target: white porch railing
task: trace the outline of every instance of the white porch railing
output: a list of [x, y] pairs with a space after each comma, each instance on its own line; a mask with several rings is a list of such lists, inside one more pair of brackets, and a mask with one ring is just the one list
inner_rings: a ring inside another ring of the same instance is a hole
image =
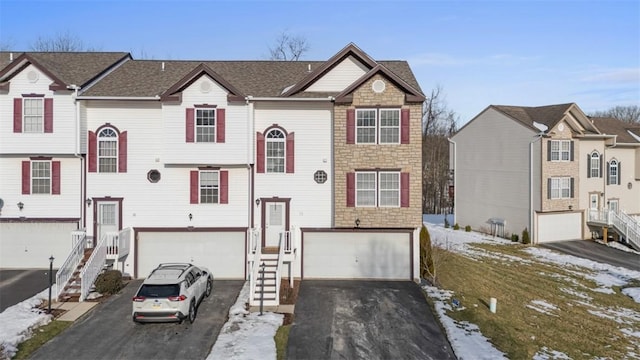
[[103, 242], [106, 249], [106, 258], [113, 260], [118, 260], [119, 244], [119, 234], [116, 232], [110, 232], [103, 234], [101, 239], [99, 243]]
[[613, 227], [621, 235], [625, 238], [626, 242], [636, 249], [640, 250], [640, 223], [623, 211], [606, 210], [602, 211], [592, 209], [589, 212], [588, 221], [607, 225]]
[[249, 229], [248, 240], [249, 244], [248, 251], [249, 266], [250, 295], [250, 301], [252, 301], [254, 296], [260, 269], [260, 264], [259, 264], [262, 254], [262, 246], [259, 245], [260, 233], [260, 229]]
[[130, 251], [130, 246], [133, 233], [133, 228], [125, 228], [120, 231], [118, 235], [118, 253], [117, 258], [119, 260], [128, 255]]
[[[286, 241], [282, 241], [291, 237], [284, 236], [280, 238], [279, 245], [279, 251], [276, 272], [276, 287], [275, 292], [276, 290], [275, 298], [279, 304], [280, 294], [281, 281], [282, 277], [281, 274], [282, 266], [284, 258], [285, 245]], [[290, 232], [287, 231], [285, 234]]]
[[106, 245], [107, 239], [112, 242], [113, 237], [105, 235], [100, 240], [89, 258], [80, 274], [81, 282], [80, 302], [84, 301], [99, 274], [102, 270], [106, 262], [108, 249]]
[[56, 276], [56, 298], [58, 298], [73, 275], [73, 273], [81, 261], [84, 256], [84, 252], [87, 245], [86, 231], [81, 230], [71, 232], [72, 242], [72, 249], [69, 255], [63, 264], [58, 270]]

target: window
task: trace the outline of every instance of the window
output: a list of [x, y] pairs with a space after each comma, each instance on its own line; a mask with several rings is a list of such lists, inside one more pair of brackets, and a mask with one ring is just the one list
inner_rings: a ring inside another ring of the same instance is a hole
[[571, 141], [567, 140], [551, 140], [550, 143], [551, 147], [550, 154], [551, 154], [550, 161], [570, 161], [571, 145]]
[[44, 102], [42, 98], [25, 98], [23, 101], [23, 110], [24, 132], [27, 133], [44, 133]]
[[196, 142], [216, 142], [216, 109], [211, 109], [196, 109]]
[[589, 166], [590, 168], [590, 174], [589, 172], [590, 177], [595, 178], [600, 177], [600, 155], [596, 152], [595, 152], [590, 155], [590, 162]]
[[380, 172], [379, 175], [379, 198], [380, 206], [383, 207], [387, 206], [398, 207], [400, 204], [400, 173], [394, 173]]
[[98, 133], [98, 170], [102, 173], [113, 173], [117, 172], [118, 158], [118, 134], [111, 128], [105, 128]]
[[200, 203], [208, 203], [212, 204], [219, 203], [219, 171], [201, 171], [199, 176], [200, 180]]
[[356, 142], [360, 144], [373, 144], [377, 143], [384, 144], [395, 144], [400, 143], [400, 109], [356, 109]]
[[267, 133], [266, 140], [266, 167], [267, 173], [285, 173], [285, 135], [280, 129], [273, 129]]
[[618, 180], [619, 176], [619, 165], [617, 161], [616, 160], [612, 160], [609, 164], [608, 175], [608, 183], [611, 184], [619, 184]]
[[571, 197], [571, 178], [567, 177], [561, 178], [551, 178], [550, 199], [566, 199]]
[[31, 161], [31, 194], [51, 194], [51, 161]]
[[363, 207], [373, 207], [377, 206], [384, 207], [400, 207], [400, 172], [371, 172], [356, 172], [356, 206]]
[[357, 172], [356, 175], [356, 206], [367, 207], [367, 206], [372, 207], [376, 206], [376, 172]]

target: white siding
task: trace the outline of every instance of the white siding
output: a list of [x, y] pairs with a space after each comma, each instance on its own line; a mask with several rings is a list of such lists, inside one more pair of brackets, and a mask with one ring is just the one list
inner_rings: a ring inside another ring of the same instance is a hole
[[77, 223], [73, 222], [1, 222], [0, 227], [0, 268], [4, 269], [15, 268], [48, 268], [50, 255], [54, 257], [53, 268], [59, 268], [64, 263], [72, 249], [71, 232], [77, 229]]
[[[604, 195], [605, 207], [608, 200], [613, 199], [618, 199], [619, 203], [619, 209], [631, 214], [636, 214], [640, 213], [640, 181], [635, 180], [635, 168], [640, 166], [635, 155], [635, 149], [619, 147], [617, 148], [608, 148], [605, 153], [605, 163], [604, 177], [608, 175], [605, 164], [615, 158], [621, 165], [621, 181], [620, 185], [615, 185], [611, 184], [606, 186]], [[629, 189], [629, 183], [631, 183], [631, 189]], [[606, 178], [603, 180], [606, 182]]]
[[338, 64], [332, 69], [305, 90], [311, 92], [340, 92], [349, 86], [368, 71], [367, 67], [358, 61], [352, 56], [350, 56]]

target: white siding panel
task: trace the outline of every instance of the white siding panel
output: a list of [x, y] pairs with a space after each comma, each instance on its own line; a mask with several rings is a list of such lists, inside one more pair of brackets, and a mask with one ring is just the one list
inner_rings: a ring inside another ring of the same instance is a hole
[[582, 239], [582, 213], [562, 213], [560, 214], [537, 214], [537, 221], [538, 231], [537, 242], [539, 243], [557, 241]]
[[0, 227], [0, 268], [4, 269], [13, 268], [48, 268], [50, 255], [54, 257], [53, 268], [59, 268], [64, 263], [72, 248], [71, 232], [77, 229], [77, 224], [73, 222], [1, 222]]
[[352, 56], [350, 56], [338, 64], [327, 73], [306, 89], [306, 91], [315, 92], [340, 92], [349, 86], [366, 73], [369, 69], [364, 65], [358, 61]]
[[165, 262], [186, 262], [209, 268], [215, 279], [244, 279], [245, 269], [245, 232], [140, 232], [138, 236], [137, 273], [138, 278], [146, 277], [158, 264]]
[[406, 233], [371, 233], [309, 232], [305, 234], [303, 248], [303, 275], [305, 279], [373, 279], [404, 280], [411, 279], [410, 235]]

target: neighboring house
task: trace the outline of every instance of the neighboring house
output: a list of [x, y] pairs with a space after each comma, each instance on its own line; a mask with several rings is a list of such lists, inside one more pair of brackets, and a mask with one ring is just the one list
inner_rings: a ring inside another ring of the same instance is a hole
[[[455, 218], [457, 223], [500, 236], [521, 235], [524, 229], [528, 229], [533, 243], [562, 240], [592, 238], [592, 231], [602, 234], [603, 226], [613, 226], [598, 220], [602, 211], [611, 210], [618, 216], [640, 214], [640, 128], [614, 119], [590, 118], [574, 103], [532, 107], [490, 105], [456, 133], [451, 139], [452, 159], [451, 163], [455, 178]], [[639, 228], [636, 223], [630, 222], [632, 227]]]
[[[418, 237], [421, 221], [421, 104], [425, 99], [406, 61], [376, 61], [351, 43], [327, 61], [175, 61], [133, 60], [128, 57], [114, 68], [105, 66], [97, 82], [78, 82], [77, 108], [73, 104], [73, 93], [67, 90], [70, 126], [64, 129], [70, 158], [79, 164], [69, 177], [75, 184], [61, 193], [73, 192], [68, 210], [76, 228], [86, 233], [99, 249], [104, 241], [107, 251], [116, 251], [118, 268], [135, 277], [144, 277], [160, 262], [188, 261], [210, 267], [216, 278], [253, 279], [260, 263], [270, 260], [261, 253], [281, 250], [270, 265], [285, 278], [350, 278], [415, 280], [419, 278]], [[0, 218], [0, 229], [4, 232], [9, 224], [20, 224], [14, 238], [20, 240], [22, 230], [45, 237], [31, 221], [61, 213], [53, 209], [53, 194], [43, 198], [37, 212], [31, 209], [33, 199], [20, 194], [20, 179], [15, 177], [0, 195], [6, 202]], [[13, 60], [0, 72], [2, 84], [11, 84], [29, 74]], [[1, 132], [2, 156], [15, 151], [5, 140], [20, 141], [15, 133]], [[2, 164], [1, 173], [21, 173], [18, 160]], [[0, 118], [3, 127], [12, 126], [14, 115], [3, 106]], [[55, 237], [67, 252], [71, 246], [71, 237], [68, 232]], [[3, 91], [0, 95], [4, 104], [17, 95]], [[20, 212], [15, 205], [19, 200], [26, 204]], [[29, 88], [20, 88], [17, 93], [32, 93]], [[48, 77], [41, 80], [47, 87], [52, 80]], [[73, 126], [78, 113], [78, 127]]]

